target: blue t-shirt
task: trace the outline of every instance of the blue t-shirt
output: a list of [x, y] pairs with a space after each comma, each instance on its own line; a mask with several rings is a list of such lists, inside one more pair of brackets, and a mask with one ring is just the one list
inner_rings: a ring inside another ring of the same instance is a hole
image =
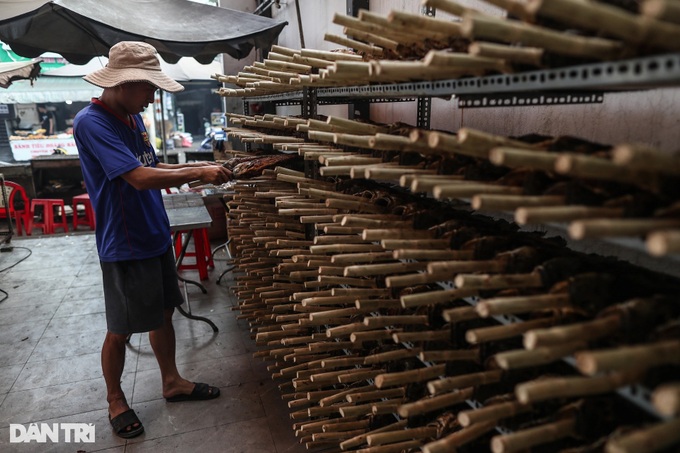
[[96, 239], [100, 260], [106, 262], [144, 259], [163, 255], [171, 244], [171, 236], [168, 218], [164, 208], [160, 189], [137, 190], [120, 176], [140, 166], [155, 167], [158, 161], [140, 115], [131, 116], [134, 122], [132, 127], [94, 99], [91, 104], [79, 112], [74, 119], [74, 137], [78, 149], [83, 175], [96, 217]]

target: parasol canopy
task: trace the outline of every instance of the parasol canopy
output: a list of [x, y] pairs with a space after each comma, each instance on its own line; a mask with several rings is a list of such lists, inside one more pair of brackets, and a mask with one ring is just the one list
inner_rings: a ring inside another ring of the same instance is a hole
[[110, 47], [121, 41], [131, 40], [147, 42], [155, 47], [164, 60], [173, 64], [184, 56], [193, 57], [200, 63], [206, 64], [214, 60], [216, 54], [225, 53], [237, 59], [247, 56], [253, 47], [267, 48], [275, 42], [280, 32], [287, 23], [248, 13], [184, 0], [120, 0], [103, 2], [99, 0], [0, 0], [0, 40], [8, 44], [19, 55], [34, 58], [47, 51], [59, 53], [71, 63], [84, 64], [95, 56], [107, 56]]
[[0, 87], [4, 88], [8, 88], [14, 80], [30, 80], [31, 84], [37, 77], [40, 71], [40, 60], [30, 60], [32, 61], [12, 62], [0, 63]]
[[[177, 81], [202, 80], [212, 80], [211, 75], [217, 73], [221, 73], [223, 70], [222, 66], [218, 61], [214, 61], [207, 65], [199, 64], [195, 59], [185, 57], [174, 63], [168, 63], [162, 60], [160, 62], [162, 71], [171, 78]], [[108, 62], [108, 58], [104, 57], [95, 57], [84, 65], [68, 64], [62, 67], [47, 72], [42, 75], [54, 77], [81, 77], [106, 66]]]

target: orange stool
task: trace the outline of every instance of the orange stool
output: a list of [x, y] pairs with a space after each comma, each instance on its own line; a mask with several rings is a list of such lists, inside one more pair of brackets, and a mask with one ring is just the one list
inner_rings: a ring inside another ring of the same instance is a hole
[[[76, 230], [79, 224], [85, 225], [89, 226], [90, 230], [95, 230], [95, 218], [94, 213], [90, 199], [89, 194], [86, 193], [79, 195], [73, 197], [72, 205], [73, 211], [73, 229]], [[84, 207], [84, 212], [83, 216], [78, 216], [78, 207], [80, 206]]]
[[[192, 234], [194, 249], [192, 252], [187, 249], [181, 262], [179, 263], [178, 270], [198, 270], [200, 280], [204, 280], [208, 278], [208, 267], [214, 268], [214, 262], [211, 253], [210, 245], [207, 228], [193, 229]], [[181, 254], [184, 238], [188, 231], [179, 231], [175, 241], [175, 254], [178, 258]], [[185, 257], [194, 257], [194, 263], [184, 263]]]
[[[44, 234], [54, 234], [57, 227], [63, 228], [65, 233], [69, 231], [65, 210], [65, 205], [63, 199], [33, 199], [31, 202], [31, 215], [29, 221], [28, 231], [32, 231], [33, 228], [41, 228]], [[36, 211], [37, 207], [42, 207], [42, 220], [38, 222], [35, 221]], [[55, 217], [55, 207], [57, 212]]]

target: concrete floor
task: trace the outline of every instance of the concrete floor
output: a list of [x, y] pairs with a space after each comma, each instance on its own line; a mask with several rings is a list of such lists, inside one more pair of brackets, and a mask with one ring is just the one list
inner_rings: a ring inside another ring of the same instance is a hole
[[[175, 314], [178, 367], [186, 378], [221, 387], [221, 396], [215, 400], [200, 402], [166, 403], [161, 394], [160, 374], [145, 333], [133, 335], [126, 357], [126, 365], [122, 381], [129, 402], [144, 424], [146, 433], [127, 441], [114, 435], [108, 421], [104, 382], [100, 366], [100, 349], [106, 330], [100, 270], [93, 233], [76, 233], [66, 235], [19, 237], [12, 238], [13, 251], [0, 254], [0, 288], [10, 295], [0, 303], [0, 452], [89, 452], [102, 451], [114, 453], [149, 452], [196, 452], [293, 453], [305, 450], [294, 437], [286, 406], [264, 363], [251, 358], [255, 347], [245, 322], [236, 319], [238, 312], [230, 310], [236, 302], [229, 289], [231, 277], [224, 278], [219, 286], [215, 281], [227, 264], [219, 261], [206, 282], [207, 294], [189, 284], [192, 313], [210, 318], [220, 330], [214, 334], [208, 324]], [[66, 443], [62, 432], [59, 443], [10, 443], [10, 424], [21, 424], [28, 428], [30, 423], [94, 423], [96, 436], [95, 443]], [[183, 275], [197, 280], [197, 271], [184, 271]], [[27, 255], [25, 260], [7, 269]]]

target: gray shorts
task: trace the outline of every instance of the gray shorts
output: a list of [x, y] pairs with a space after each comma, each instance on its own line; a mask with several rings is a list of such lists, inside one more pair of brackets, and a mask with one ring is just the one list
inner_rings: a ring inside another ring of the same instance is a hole
[[103, 283], [107, 324], [108, 332], [125, 335], [133, 333], [148, 332], [162, 327], [164, 320], [164, 309], [176, 307], [184, 302], [179, 286], [173, 251], [171, 247], [164, 255], [149, 259], [114, 262], [100, 262], [103, 274]]

